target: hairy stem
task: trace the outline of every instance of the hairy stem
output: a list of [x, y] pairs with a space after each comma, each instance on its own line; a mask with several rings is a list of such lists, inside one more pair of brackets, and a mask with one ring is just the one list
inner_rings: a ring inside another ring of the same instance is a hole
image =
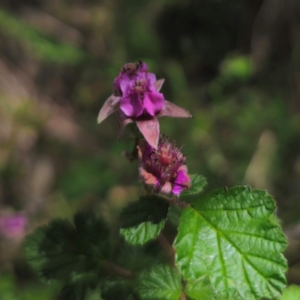
[[126, 269], [125, 269], [118, 265], [110, 261], [105, 261], [104, 266], [105, 264], [106, 270], [110, 273], [112, 273], [128, 279], [131, 279], [135, 277], [135, 274], [132, 272]]
[[166, 238], [163, 234], [162, 232], [158, 235], [157, 239], [169, 258], [173, 266], [174, 264], [175, 266], [175, 249], [173, 247]]
[[183, 291], [180, 296], [179, 300], [186, 300], [187, 299], [185, 294]]
[[170, 206], [171, 205], [176, 206], [182, 208], [180, 209], [184, 209], [186, 207], [190, 206], [190, 204], [183, 201], [181, 201], [175, 198], [171, 198], [173, 199], [169, 199]]

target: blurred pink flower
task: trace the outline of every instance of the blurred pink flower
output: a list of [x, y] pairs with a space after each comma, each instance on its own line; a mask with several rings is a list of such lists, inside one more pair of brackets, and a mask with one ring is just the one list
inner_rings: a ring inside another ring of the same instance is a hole
[[123, 66], [118, 76], [114, 81], [114, 93], [106, 100], [99, 113], [98, 118], [98, 123], [100, 123], [114, 112], [116, 112], [120, 129], [119, 136], [127, 124], [135, 121], [140, 131], [151, 146], [156, 149], [159, 137], [159, 125], [157, 117], [166, 116], [181, 118], [188, 118], [192, 115], [186, 110], [164, 99], [163, 94], [159, 92], [165, 79], [156, 80], [156, 76], [148, 71], [148, 67], [145, 63], [140, 61], [139, 63], [128, 63]]
[[17, 215], [8, 215], [0, 216], [0, 234], [7, 238], [11, 239], [15, 239], [22, 238], [25, 232], [26, 227], [27, 223], [27, 219], [24, 215], [20, 214], [15, 214]]
[[157, 149], [155, 149], [148, 144], [145, 140], [141, 141], [138, 148], [140, 164], [139, 171], [140, 177], [146, 186], [153, 187], [154, 192], [168, 194], [173, 194], [177, 196], [184, 190], [190, 188], [190, 178], [188, 174], [188, 170], [185, 164], [186, 158], [177, 147], [175, 143], [170, 143], [167, 138], [160, 137]]

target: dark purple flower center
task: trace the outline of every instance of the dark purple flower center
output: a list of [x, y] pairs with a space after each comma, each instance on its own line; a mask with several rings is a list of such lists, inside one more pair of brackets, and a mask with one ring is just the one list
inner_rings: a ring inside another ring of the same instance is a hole
[[140, 94], [143, 99], [144, 96], [144, 92], [146, 91], [147, 87], [146, 80], [144, 79], [143, 79], [136, 81], [134, 84], [134, 91], [138, 94]]
[[161, 184], [168, 182], [172, 182], [177, 176], [177, 172], [179, 168], [185, 164], [186, 159], [185, 157], [176, 146], [175, 142], [171, 144], [167, 139], [164, 141], [160, 139], [157, 150], [152, 148], [150, 152], [146, 150], [145, 155], [143, 158], [144, 165], [144, 169], [148, 172], [154, 175]]

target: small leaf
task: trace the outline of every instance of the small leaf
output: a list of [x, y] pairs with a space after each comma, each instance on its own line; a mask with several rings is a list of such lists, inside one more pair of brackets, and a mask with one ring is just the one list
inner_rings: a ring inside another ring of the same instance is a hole
[[164, 226], [165, 222], [164, 220], [157, 224], [154, 224], [150, 222], [145, 222], [140, 224], [136, 227], [121, 229], [120, 231], [121, 235], [123, 235], [128, 243], [133, 244], [143, 244], [152, 239], [155, 239], [158, 235]]
[[181, 278], [180, 274], [176, 268], [170, 266], [164, 265], [157, 265], [147, 272], [143, 273], [140, 277], [140, 283], [139, 290], [141, 298], [147, 300], [175, 300], [179, 299], [181, 293], [182, 287], [181, 282]]
[[278, 295], [284, 287], [286, 282], [284, 274], [287, 268], [287, 263], [281, 252], [286, 248], [286, 239], [279, 226], [270, 221], [270, 215], [275, 211], [275, 201], [264, 191], [252, 190], [248, 187], [236, 187], [229, 189], [219, 189], [201, 198], [185, 209], [181, 217], [178, 235], [175, 242], [176, 254], [176, 263], [186, 280], [196, 280], [207, 274], [215, 290], [227, 299], [244, 299], [251, 300], [265, 298], [271, 299]]
[[124, 236], [127, 242], [134, 244], [142, 244], [156, 237], [164, 226], [165, 220], [167, 217], [168, 212], [169, 204], [165, 199], [159, 196], [155, 195], [140, 197], [139, 201], [131, 204], [124, 209], [121, 214], [121, 228], [120, 233]]
[[201, 175], [196, 174], [192, 174], [191, 176], [190, 174], [191, 180], [191, 187], [181, 193], [181, 196], [189, 196], [197, 194], [201, 192], [206, 184], [207, 184], [206, 178]]

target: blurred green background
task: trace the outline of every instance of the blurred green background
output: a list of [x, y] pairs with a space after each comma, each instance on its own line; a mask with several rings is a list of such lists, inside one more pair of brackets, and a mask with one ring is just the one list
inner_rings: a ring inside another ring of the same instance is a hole
[[[2, 0], [0, 4], [0, 222], [0, 300], [56, 300], [57, 288], [40, 282], [24, 261], [21, 249], [24, 237], [37, 227], [56, 217], [70, 218], [75, 211], [89, 207], [100, 210], [110, 222], [116, 211], [126, 203], [135, 199], [140, 191], [137, 165], [126, 160], [122, 154], [124, 150], [131, 150], [133, 143], [129, 130], [117, 141], [117, 122], [113, 115], [98, 126], [96, 122], [97, 115], [104, 101], [112, 92], [112, 82], [125, 62], [143, 60], [158, 77], [167, 79], [162, 90], [167, 99], [191, 111], [194, 119], [160, 119], [161, 131], [184, 146], [183, 151], [187, 156], [190, 173], [204, 174], [208, 181], [207, 191], [217, 187], [248, 184], [255, 188], [267, 189], [275, 198], [278, 204], [278, 215], [291, 244], [286, 254], [290, 264], [288, 279], [290, 283], [300, 284], [300, 124], [300, 1], [292, 0], [110, 0]], [[21, 215], [25, 221], [21, 224], [11, 224], [7, 233], [4, 220]]]

